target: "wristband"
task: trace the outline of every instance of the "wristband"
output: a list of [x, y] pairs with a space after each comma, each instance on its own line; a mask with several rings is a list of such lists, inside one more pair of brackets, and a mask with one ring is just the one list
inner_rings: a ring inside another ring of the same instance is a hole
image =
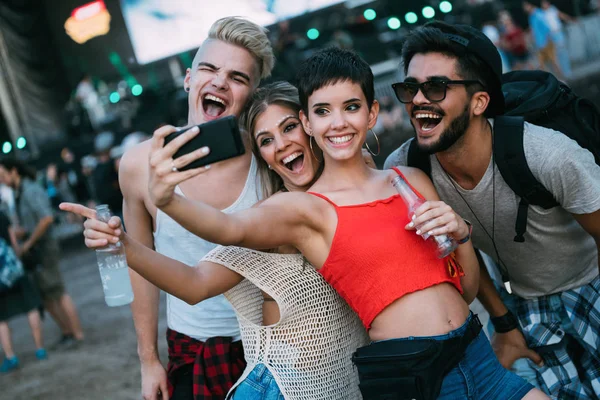
[[495, 329], [496, 333], [506, 333], [514, 329], [520, 328], [519, 322], [514, 314], [510, 311], [502, 316], [498, 317], [491, 317], [490, 319]]
[[457, 242], [459, 245], [463, 244], [467, 242], [471, 239], [471, 236], [473, 228], [472, 224], [467, 220], [465, 218], [464, 221], [467, 225], [469, 229], [469, 231], [467, 235], [462, 239], [457, 241]]

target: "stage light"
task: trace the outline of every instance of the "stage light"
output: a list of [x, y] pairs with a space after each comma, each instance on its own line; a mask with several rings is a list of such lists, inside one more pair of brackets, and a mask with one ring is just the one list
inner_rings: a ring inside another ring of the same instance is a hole
[[435, 11], [431, 6], [427, 6], [422, 9], [422, 14], [425, 18], [430, 19], [434, 17], [435, 15]]
[[319, 37], [320, 33], [318, 29], [314, 28], [312, 28], [308, 30], [306, 36], [311, 40], [315, 40]]
[[407, 23], [413, 24], [417, 22], [418, 18], [417, 14], [413, 12], [409, 12], [405, 15], [405, 19]]
[[375, 10], [371, 9], [366, 9], [363, 14], [364, 18], [369, 21], [371, 21], [375, 19], [377, 15]]
[[396, 30], [400, 28], [401, 24], [400, 20], [396, 17], [390, 17], [387, 22], [388, 27], [393, 30]]
[[136, 84], [132, 87], [131, 92], [133, 96], [137, 96], [141, 95], [143, 91], [143, 88], [140, 84]]
[[439, 6], [441, 12], [446, 13], [448, 13], [452, 11], [453, 7], [451, 2], [449, 1], [442, 1]]
[[12, 144], [9, 142], [4, 142], [3, 146], [2, 147], [2, 152], [5, 154], [7, 154], [11, 152], [12, 150]]
[[120, 96], [118, 92], [112, 92], [109, 97], [110, 102], [114, 104], [118, 103], [120, 100]]
[[27, 143], [25, 137], [19, 137], [16, 142], [16, 147], [19, 149], [24, 149]]

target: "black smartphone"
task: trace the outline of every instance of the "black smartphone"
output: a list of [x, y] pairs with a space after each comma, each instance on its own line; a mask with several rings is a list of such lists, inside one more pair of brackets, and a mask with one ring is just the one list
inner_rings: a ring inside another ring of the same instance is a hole
[[[200, 159], [194, 161], [179, 169], [181, 171], [201, 167], [210, 164], [239, 156], [245, 153], [245, 149], [239, 128], [237, 120], [234, 116], [229, 116], [198, 125], [200, 133], [179, 148], [173, 157], [175, 159], [205, 146], [209, 147], [210, 153], [206, 156]], [[192, 128], [193, 127], [189, 127], [173, 133], [165, 137], [165, 145]]]

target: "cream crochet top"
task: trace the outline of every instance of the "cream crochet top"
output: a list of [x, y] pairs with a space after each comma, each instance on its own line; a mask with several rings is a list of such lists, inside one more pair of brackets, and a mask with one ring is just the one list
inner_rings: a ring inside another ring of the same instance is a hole
[[[217, 247], [202, 259], [223, 265], [245, 277], [243, 281], [225, 294], [235, 310], [239, 321], [247, 366], [238, 383], [244, 380], [257, 364], [263, 363], [273, 375], [282, 393], [287, 400], [348, 399], [361, 399], [357, 374], [351, 360], [352, 353], [358, 348], [369, 343], [367, 334], [358, 317], [338, 294], [300, 254], [283, 254], [267, 253], [235, 247]], [[264, 299], [261, 290], [273, 298], [280, 307], [280, 319], [278, 323], [262, 327], [262, 307]]]

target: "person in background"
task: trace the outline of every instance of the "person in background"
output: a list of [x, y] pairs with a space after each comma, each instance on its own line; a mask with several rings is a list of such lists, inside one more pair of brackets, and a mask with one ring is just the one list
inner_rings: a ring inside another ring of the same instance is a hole
[[90, 191], [87, 185], [85, 176], [83, 175], [81, 166], [77, 161], [71, 149], [66, 147], [61, 150], [61, 156], [62, 162], [59, 166], [59, 173], [60, 179], [66, 181], [75, 197], [75, 201], [79, 203], [87, 203], [90, 199]]
[[541, 69], [547, 69], [549, 63], [556, 77], [564, 80], [564, 74], [557, 60], [556, 49], [551, 36], [551, 28], [543, 11], [538, 7], [539, 3], [533, 4], [533, 0], [523, 2], [523, 10], [527, 13], [529, 22], [529, 27], [533, 42], [536, 48], [538, 58]]
[[[21, 365], [13, 349], [10, 330], [8, 325], [8, 321], [13, 318], [21, 315], [26, 314], [33, 337], [36, 348], [35, 357], [39, 360], [47, 359], [47, 353], [44, 347], [43, 341], [40, 312], [38, 310], [42, 303], [38, 290], [32, 282], [29, 275], [26, 273], [22, 277], [18, 279], [10, 289], [0, 293], [0, 343], [4, 352], [5, 357], [0, 367], [0, 373], [6, 373], [16, 369]], [[3, 241], [2, 246], [8, 246], [14, 250], [18, 247], [14, 232], [10, 228], [10, 222], [4, 213], [0, 212], [0, 240]]]
[[98, 130], [106, 118], [107, 117], [106, 112], [95, 87], [91, 76], [86, 74], [81, 79], [75, 90], [75, 99], [84, 107], [87, 112], [91, 125], [94, 130]]
[[95, 199], [98, 204], [107, 204], [115, 215], [122, 216], [122, 207], [123, 197], [119, 185], [119, 179], [115, 163], [111, 156], [111, 150], [114, 144], [114, 133], [107, 131], [98, 134], [94, 141], [97, 163], [92, 172], [93, 185], [95, 189]]
[[572, 74], [568, 50], [566, 40], [566, 36], [564, 32], [563, 22], [575, 22], [575, 19], [561, 11], [547, 0], [541, 0], [541, 8], [548, 24], [550, 28], [551, 39], [555, 47], [559, 65], [565, 77], [570, 78]]
[[46, 168], [45, 174], [43, 178], [43, 183], [52, 206], [54, 210], [57, 210], [60, 203], [64, 201], [69, 201], [64, 198], [60, 192], [60, 183], [58, 177], [57, 168], [56, 164], [49, 164]]
[[70, 296], [66, 293], [63, 278], [60, 271], [59, 264], [60, 255], [58, 242], [53, 235], [52, 226], [54, 219], [54, 214], [49, 197], [43, 187], [35, 181], [35, 173], [28, 166], [17, 160], [8, 158], [0, 160], [0, 182], [13, 188], [15, 192], [16, 210], [20, 225], [19, 232], [24, 240], [16, 248], [17, 255], [21, 257], [26, 267], [33, 270], [34, 277], [42, 296], [43, 304], [62, 331], [62, 336], [57, 346], [67, 348], [79, 343], [84, 339], [84, 335], [75, 306]]
[[510, 70], [510, 66], [509, 61], [501, 44], [501, 38], [500, 31], [498, 28], [496, 20], [484, 22], [482, 26], [482, 31], [492, 42], [497, 48], [502, 60], [502, 66], [503, 72], [507, 72]]
[[121, 159], [125, 152], [126, 152], [140, 143], [152, 137], [143, 132], [138, 131], [129, 134], [124, 138], [119, 146], [113, 147], [110, 153], [111, 158], [114, 160], [115, 167], [117, 172], [119, 171], [120, 163]]
[[527, 46], [526, 35], [522, 28], [516, 25], [511, 15], [508, 12], [504, 11], [499, 14], [499, 19], [502, 26], [502, 32], [500, 42], [500, 46], [504, 51], [507, 57], [510, 69], [515, 70], [523, 70], [534, 69], [530, 62], [530, 58], [531, 56]]

